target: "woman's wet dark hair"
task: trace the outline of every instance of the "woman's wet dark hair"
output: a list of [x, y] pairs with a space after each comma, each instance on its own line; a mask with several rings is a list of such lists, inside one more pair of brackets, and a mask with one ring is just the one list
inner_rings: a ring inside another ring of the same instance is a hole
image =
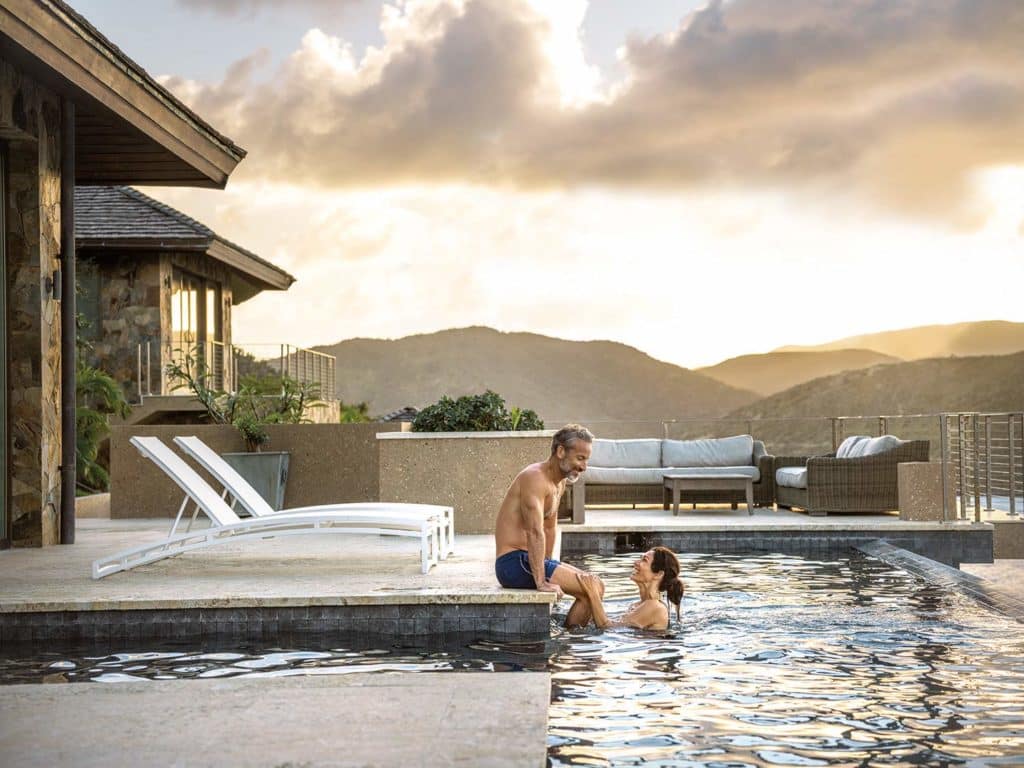
[[679, 576], [680, 565], [674, 552], [663, 546], [653, 547], [653, 554], [651, 570], [662, 575], [658, 590], [666, 592], [669, 599], [676, 607], [677, 621], [681, 617], [681, 601], [684, 594], [684, 584]]

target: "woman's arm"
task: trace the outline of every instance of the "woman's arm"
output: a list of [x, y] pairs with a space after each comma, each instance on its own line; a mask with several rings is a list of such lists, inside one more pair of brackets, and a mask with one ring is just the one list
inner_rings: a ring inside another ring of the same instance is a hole
[[625, 626], [643, 629], [665, 629], [668, 625], [668, 610], [660, 601], [652, 600], [646, 600], [630, 609], [621, 619], [612, 620], [606, 614], [600, 594], [598, 590], [596, 577], [590, 574], [577, 574], [577, 578], [589, 601], [595, 623], [598, 628], [603, 628]]
[[589, 603], [594, 621], [597, 627], [602, 628], [607, 628], [618, 624], [609, 619], [604, 609], [601, 595], [598, 588], [597, 578], [593, 574], [580, 573], [576, 573], [577, 579], [586, 596]]

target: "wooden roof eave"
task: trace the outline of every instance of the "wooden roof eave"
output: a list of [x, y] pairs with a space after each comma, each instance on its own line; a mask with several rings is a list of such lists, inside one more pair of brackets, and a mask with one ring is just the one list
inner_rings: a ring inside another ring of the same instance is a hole
[[[38, 64], [31, 73], [62, 95], [72, 99], [87, 122], [114, 128], [108, 143], [128, 142], [143, 151], [135, 155], [110, 152], [102, 134], [89, 134], [79, 151], [85, 174], [79, 181], [99, 183], [132, 183], [179, 184], [222, 188], [246, 152], [210, 127], [87, 24], [65, 8], [62, 3], [49, 0], [0, 0], [0, 32], [28, 55], [22, 59]], [[102, 150], [110, 160], [103, 160]]]

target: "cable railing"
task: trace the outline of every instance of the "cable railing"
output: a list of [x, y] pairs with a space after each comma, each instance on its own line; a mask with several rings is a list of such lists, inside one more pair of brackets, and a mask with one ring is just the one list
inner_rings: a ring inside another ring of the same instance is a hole
[[336, 358], [328, 354], [288, 344], [228, 344], [214, 341], [188, 342], [175, 348], [163, 347], [156, 341], [145, 341], [137, 344], [137, 362], [136, 387], [139, 403], [145, 397], [189, 394], [187, 389], [175, 388], [166, 373], [166, 364], [172, 361], [181, 362], [187, 355], [202, 363], [209, 377], [209, 386], [213, 389], [234, 393], [244, 377], [251, 375], [261, 377], [285, 375], [304, 385], [319, 386], [321, 400], [334, 400], [336, 390]]
[[1024, 412], [974, 413], [969, 412], [942, 414], [943, 495], [946, 508], [958, 519], [981, 521], [983, 512], [1005, 511], [1012, 517], [1020, 516], [1024, 506]]
[[260, 375], [284, 375], [302, 384], [319, 386], [321, 400], [336, 400], [336, 357], [329, 354], [288, 344], [246, 343], [237, 343], [235, 347], [235, 381], [251, 372]]

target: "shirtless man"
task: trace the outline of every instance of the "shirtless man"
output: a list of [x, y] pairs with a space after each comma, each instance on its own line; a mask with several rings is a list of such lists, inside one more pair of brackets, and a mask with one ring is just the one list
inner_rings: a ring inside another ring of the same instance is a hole
[[[552, 559], [555, 544], [557, 512], [566, 484], [575, 482], [586, 469], [594, 437], [585, 427], [570, 423], [553, 435], [551, 454], [547, 460], [526, 466], [514, 479], [503, 500], [497, 518], [495, 536], [496, 551], [495, 574], [503, 587], [553, 592], [559, 597], [566, 592], [576, 599], [566, 618], [566, 626], [586, 625], [592, 617], [590, 598], [577, 577], [581, 570]], [[598, 591], [603, 596], [604, 586], [598, 578]]]

